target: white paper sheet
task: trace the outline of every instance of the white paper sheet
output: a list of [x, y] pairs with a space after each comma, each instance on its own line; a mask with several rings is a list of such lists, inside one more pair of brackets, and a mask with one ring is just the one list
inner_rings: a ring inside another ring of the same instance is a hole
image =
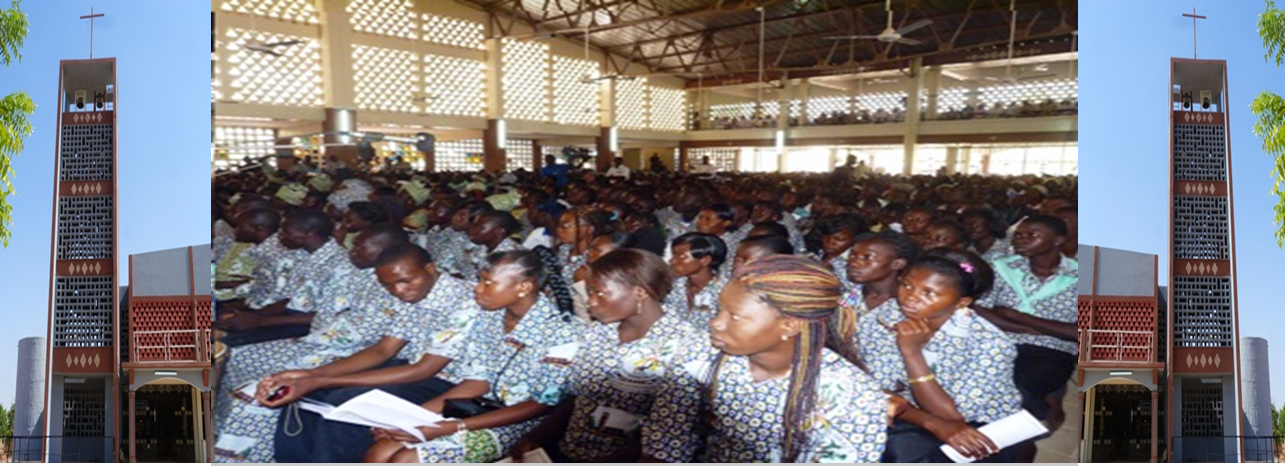
[[[1031, 438], [1047, 433], [1045, 426], [1032, 416], [1029, 412], [1024, 410], [981, 427], [977, 430], [988, 437], [1001, 449], [1011, 446]], [[963, 455], [948, 444], [943, 444], [940, 448], [951, 459], [957, 463], [970, 463], [975, 460]]]
[[309, 400], [301, 400], [298, 405], [300, 409], [317, 413], [327, 420], [349, 423], [359, 425], [404, 431], [416, 437], [421, 441], [426, 441], [417, 427], [425, 426], [436, 427], [437, 423], [445, 419], [439, 414], [380, 390], [376, 389], [351, 399], [337, 407]]

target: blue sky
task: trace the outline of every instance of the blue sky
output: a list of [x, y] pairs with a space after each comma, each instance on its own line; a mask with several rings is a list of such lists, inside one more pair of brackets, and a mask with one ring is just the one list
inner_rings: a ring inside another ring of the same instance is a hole
[[1227, 59], [1229, 74], [1231, 151], [1240, 336], [1266, 337], [1270, 350], [1273, 404], [1285, 404], [1285, 319], [1277, 293], [1285, 276], [1285, 254], [1273, 238], [1270, 158], [1262, 151], [1261, 140], [1251, 132], [1255, 119], [1248, 105], [1261, 90], [1285, 95], [1285, 69], [1264, 62], [1264, 50], [1255, 26], [1266, 4], [1254, 1], [1123, 2], [1081, 1], [1080, 155], [1080, 237], [1081, 243], [1159, 254], [1161, 281], [1167, 275], [1168, 173], [1168, 67], [1170, 57], [1192, 58], [1192, 19], [1180, 16], [1195, 7], [1197, 14], [1209, 17], [1196, 23], [1198, 58]]
[[[89, 58], [90, 23], [78, 18], [92, 9], [107, 16], [94, 19], [93, 56], [117, 58], [119, 233], [119, 271], [124, 285], [128, 279], [128, 255], [209, 242], [209, 99], [208, 81], [209, 15], [202, 2], [162, 0], [115, 2], [76, 0], [28, 0], [21, 5], [30, 23], [20, 62], [0, 69], [0, 96], [24, 89], [38, 106], [31, 120], [35, 129], [25, 142], [25, 150], [14, 159], [16, 196], [8, 198], [13, 208], [12, 236], [8, 247], [0, 251], [0, 400], [7, 406], [13, 404], [18, 342], [23, 337], [47, 335], [52, 198], [55, 145], [55, 119], [59, 60]], [[10, 8], [10, 0], [0, 0], [0, 8]]]

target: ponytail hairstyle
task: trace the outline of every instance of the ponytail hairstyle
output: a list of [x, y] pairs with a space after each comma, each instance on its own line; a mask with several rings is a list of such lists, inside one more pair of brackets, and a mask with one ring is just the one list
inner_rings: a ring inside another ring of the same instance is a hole
[[908, 271], [914, 268], [923, 268], [949, 277], [956, 287], [961, 297], [969, 297], [975, 300], [993, 288], [994, 274], [992, 267], [982, 258], [974, 252], [960, 249], [942, 248], [937, 248], [928, 251], [919, 259], [905, 269]]
[[536, 290], [547, 290], [565, 321], [570, 321], [574, 316], [574, 303], [571, 290], [561, 272], [561, 267], [553, 252], [544, 246], [538, 246], [531, 250], [521, 250], [498, 252], [493, 253], [487, 256], [487, 266], [484, 270], [491, 270], [504, 266], [513, 266], [519, 268], [519, 277], [534, 281]]
[[[792, 255], [770, 255], [745, 265], [733, 278], [746, 287], [747, 291], [765, 302], [783, 316], [803, 320], [804, 324], [797, 337], [783, 419], [784, 447], [782, 462], [797, 462], [810, 441], [805, 425], [809, 423], [816, 405], [818, 379], [822, 362], [822, 349], [828, 347], [862, 369], [868, 372], [850, 341], [856, 329], [855, 316], [850, 309], [846, 310], [837, 306], [841, 293], [840, 281], [828, 267], [810, 259]], [[726, 355], [720, 353], [712, 364], [711, 393], [716, 389], [717, 373]]]

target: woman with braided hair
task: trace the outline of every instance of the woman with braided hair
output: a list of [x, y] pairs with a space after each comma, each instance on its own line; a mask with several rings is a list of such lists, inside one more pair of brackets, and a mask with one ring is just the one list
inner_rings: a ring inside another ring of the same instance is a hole
[[[774, 462], [875, 462], [880, 459], [886, 439], [888, 398], [861, 368], [854, 349], [848, 344], [855, 329], [852, 313], [835, 307], [840, 295], [840, 282], [826, 265], [797, 256], [773, 255], [751, 262], [737, 271], [720, 295], [718, 312], [710, 325], [711, 344], [718, 350], [710, 363], [692, 364], [663, 386], [643, 429], [642, 441], [644, 458], [673, 462]], [[702, 437], [697, 426], [707, 420], [713, 431]], [[695, 458], [703, 442], [704, 457]]]
[[[497, 252], [488, 256], [488, 266], [479, 272], [474, 298], [484, 311], [476, 317], [468, 337], [468, 346], [453, 364], [462, 382], [422, 406], [455, 419], [417, 428], [428, 441], [422, 441], [403, 431], [375, 429], [376, 444], [366, 452], [363, 462], [491, 462], [499, 459], [560, 403], [566, 391], [571, 365], [576, 359], [584, 327], [574, 316], [569, 292], [552, 253], [546, 248], [538, 247], [534, 250]], [[476, 406], [495, 405], [494, 409], [467, 409], [468, 415], [444, 412], [446, 407], [460, 405], [453, 400], [474, 400], [485, 397], [488, 401]], [[546, 287], [553, 293], [551, 298], [540, 292]]]
[[1021, 445], [999, 451], [993, 441], [978, 432], [975, 428], [1021, 411], [1022, 395], [1013, 379], [1014, 362], [1017, 356], [1016, 346], [1005, 333], [968, 307], [991, 288], [994, 278], [991, 267], [977, 254], [967, 250], [942, 248], [929, 251], [906, 268], [899, 278], [896, 313], [882, 307], [859, 316], [860, 354], [882, 387], [895, 394], [893, 400], [898, 419], [889, 429], [889, 443], [883, 460], [893, 462], [948, 462], [938, 447], [945, 442], [966, 456], [987, 461], [1012, 462]]

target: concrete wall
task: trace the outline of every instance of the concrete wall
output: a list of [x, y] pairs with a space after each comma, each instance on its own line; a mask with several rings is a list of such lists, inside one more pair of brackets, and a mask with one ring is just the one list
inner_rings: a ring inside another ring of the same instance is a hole
[[[191, 264], [188, 259], [188, 248], [185, 247], [132, 255], [132, 283], [134, 296], [184, 296], [192, 294]], [[208, 277], [205, 282], [208, 288]]]
[[1157, 280], [1155, 255], [1121, 250], [1103, 247], [1099, 247], [1097, 286], [1097, 296], [1153, 296]]

